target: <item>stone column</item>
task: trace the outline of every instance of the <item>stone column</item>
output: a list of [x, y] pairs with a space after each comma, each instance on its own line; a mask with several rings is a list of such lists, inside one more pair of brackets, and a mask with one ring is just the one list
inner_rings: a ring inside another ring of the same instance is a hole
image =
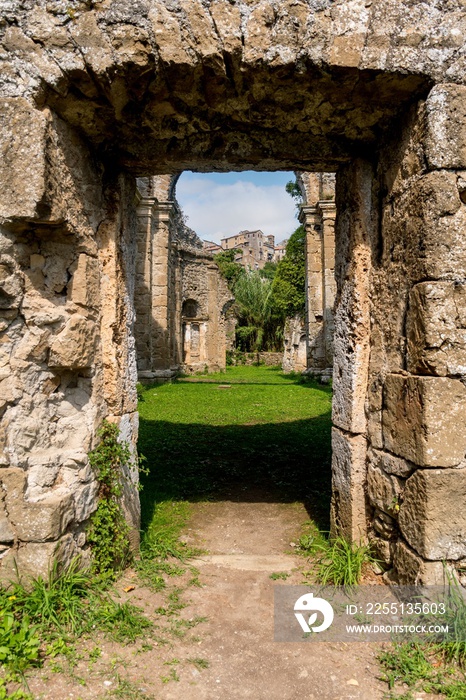
[[151, 331], [152, 347], [151, 370], [165, 370], [170, 368], [172, 361], [170, 349], [169, 324], [169, 299], [168, 295], [169, 279], [170, 216], [173, 206], [173, 202], [158, 202], [155, 211], [155, 227], [152, 240], [152, 326]]
[[308, 354], [308, 366], [315, 368], [325, 368], [325, 346], [323, 338], [324, 301], [322, 266], [322, 231], [321, 218], [317, 207], [304, 205], [300, 210], [299, 220], [306, 230], [306, 307]]
[[169, 294], [170, 304], [170, 326], [171, 348], [171, 367], [174, 374], [183, 362], [183, 344], [182, 321], [183, 287], [183, 271], [182, 252], [177, 246], [173, 246], [170, 262], [171, 271], [170, 278]]
[[323, 312], [323, 318], [324, 340], [326, 367], [333, 367], [333, 362], [334, 346], [333, 342], [334, 330], [334, 308], [336, 293], [335, 266], [335, 229], [336, 207], [334, 201], [319, 201], [318, 208], [321, 216], [322, 226], [322, 266]]
[[136, 315], [135, 334], [137, 353], [137, 359], [138, 373], [150, 371], [152, 364], [152, 253], [153, 233], [157, 200], [153, 197], [142, 197], [138, 205], [137, 212], [138, 220], [137, 243], [136, 278], [135, 311]]
[[173, 365], [177, 365], [181, 339], [179, 291], [179, 258], [176, 247], [171, 241], [172, 218], [174, 211], [174, 201], [159, 201], [155, 196], [141, 198], [138, 209], [137, 291], [135, 296], [136, 324], [135, 332], [138, 356], [138, 373], [140, 379], [150, 379], [171, 377], [173, 373]]

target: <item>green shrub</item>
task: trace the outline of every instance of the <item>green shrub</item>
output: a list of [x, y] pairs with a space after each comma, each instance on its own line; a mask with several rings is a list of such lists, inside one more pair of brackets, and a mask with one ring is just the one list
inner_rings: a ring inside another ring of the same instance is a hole
[[0, 700], [34, 700], [30, 694], [25, 692], [21, 689], [13, 690], [9, 691], [7, 688], [7, 684], [10, 680], [13, 681], [16, 679], [12, 678], [0, 678]]
[[63, 568], [55, 561], [46, 579], [40, 576], [29, 581], [24, 588], [20, 583], [13, 586], [10, 598], [14, 600], [14, 610], [21, 610], [21, 615], [31, 619], [34, 624], [39, 625], [44, 630], [56, 629], [63, 633], [68, 630], [77, 633], [82, 633], [85, 616], [83, 616], [83, 600], [89, 595], [89, 573], [80, 569], [80, 562], [77, 557], [68, 567]]
[[446, 615], [442, 616], [442, 625], [448, 625], [449, 635], [447, 639], [440, 637], [437, 641], [437, 648], [440, 652], [445, 662], [458, 664], [462, 669], [466, 668], [466, 606], [465, 593], [457, 579], [450, 574], [446, 568], [445, 570], [446, 577], [448, 584], [448, 591], [446, 601], [447, 606], [446, 611]]

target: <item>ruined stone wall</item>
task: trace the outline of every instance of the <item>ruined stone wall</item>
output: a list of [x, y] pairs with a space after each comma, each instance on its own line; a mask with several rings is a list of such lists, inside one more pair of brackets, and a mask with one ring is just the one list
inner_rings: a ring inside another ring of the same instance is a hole
[[[183, 347], [182, 369], [187, 372], [202, 371], [207, 368], [208, 371], [220, 371], [225, 369], [226, 363], [226, 313], [233, 300], [232, 296], [226, 281], [220, 273], [217, 266], [210, 257], [197, 253], [184, 251], [181, 256], [182, 303]], [[189, 301], [194, 301], [196, 305], [195, 315], [185, 313]], [[199, 334], [198, 342], [194, 339]]]
[[300, 314], [286, 320], [284, 331], [284, 350], [282, 362], [282, 368], [284, 372], [304, 372], [308, 367], [308, 352], [307, 354], [308, 343], [307, 324]]
[[[95, 429], [106, 414], [120, 423], [130, 441], [136, 429], [132, 283], [135, 261], [134, 177], [193, 170], [232, 169], [338, 171], [337, 220], [333, 467], [333, 526], [354, 539], [377, 533], [377, 544], [401, 580], [433, 580], [443, 558], [458, 563], [465, 557], [465, 431], [463, 319], [466, 141], [466, 13], [463, 0], [373, 0], [285, 2], [118, 0], [95, 3], [38, 2], [4, 2], [0, 24], [0, 179], [2, 367], [2, 517], [2, 571], [9, 573], [15, 555], [22, 571], [44, 572], [56, 550], [64, 560], [85, 546], [84, 524], [95, 505], [96, 485], [85, 454], [95, 443]], [[153, 290], [178, 289], [179, 277], [171, 285], [166, 253], [152, 257]], [[155, 321], [173, 344], [177, 342], [165, 303], [159, 303]], [[162, 249], [168, 240], [168, 210], [159, 210]], [[137, 521], [137, 499], [129, 489], [127, 504]], [[142, 196], [160, 201], [155, 190]], [[165, 345], [156, 348], [162, 363]]]
[[265, 351], [261, 352], [246, 352], [237, 351], [232, 354], [231, 360], [233, 365], [244, 365], [248, 366], [261, 365], [279, 367], [282, 365], [283, 357], [283, 353], [277, 352], [269, 352]]
[[[85, 143], [70, 127], [47, 110], [37, 114], [25, 102], [20, 106], [4, 101], [3, 114], [13, 111], [17, 129], [3, 134], [4, 157], [0, 165], [7, 183], [0, 199], [0, 308], [1, 342], [0, 534], [1, 578], [13, 576], [15, 558], [22, 573], [45, 574], [54, 554], [67, 561], [79, 552], [86, 553], [86, 523], [97, 504], [98, 484], [88, 462], [88, 453], [95, 445], [95, 432], [104, 416], [119, 423], [125, 439], [133, 444], [137, 430], [134, 347], [129, 339], [133, 322], [134, 236], [135, 221], [132, 204], [135, 194], [133, 178], [110, 176], [93, 160]], [[136, 532], [140, 526], [138, 497], [129, 487], [126, 494], [126, 510]]]
[[[178, 176], [159, 175], [154, 177], [139, 179], [138, 186], [141, 197], [138, 208], [137, 292], [135, 298], [136, 321], [135, 330], [139, 376], [142, 381], [172, 377], [179, 371], [217, 371], [226, 367], [226, 328], [225, 315], [232, 300], [227, 284], [210, 256], [203, 251], [201, 239], [186, 224], [183, 214], [175, 198], [175, 187]], [[197, 307], [193, 316], [183, 312], [186, 304]]]
[[466, 556], [466, 521], [462, 504], [466, 495], [465, 430], [466, 413], [464, 304], [466, 212], [464, 189], [466, 106], [466, 88], [451, 85], [434, 87], [426, 102], [420, 102], [386, 140], [377, 164], [359, 161], [339, 174], [337, 238], [339, 291], [337, 300], [335, 375], [339, 377], [334, 398], [334, 528], [340, 526], [355, 538], [368, 531], [382, 560], [394, 568], [392, 574], [399, 582], [439, 583], [444, 577], [442, 559], [460, 567]]

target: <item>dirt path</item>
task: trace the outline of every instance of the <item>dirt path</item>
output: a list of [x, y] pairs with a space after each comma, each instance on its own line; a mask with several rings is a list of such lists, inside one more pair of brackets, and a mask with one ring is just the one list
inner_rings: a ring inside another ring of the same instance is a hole
[[[230, 700], [239, 699], [270, 700], [378, 700], [384, 697], [388, 686], [377, 679], [380, 670], [375, 657], [379, 647], [371, 644], [279, 643], [273, 641], [273, 605], [274, 585], [302, 584], [303, 558], [297, 555], [290, 543], [296, 540], [301, 526], [309, 517], [303, 505], [258, 501], [249, 493], [248, 502], [238, 499], [194, 504], [192, 517], [184, 537], [191, 543], [209, 552], [194, 562], [199, 572], [199, 585], [188, 584], [192, 571], [171, 582], [172, 602], [179, 600], [187, 605], [164, 615], [159, 608], [166, 606], [170, 590], [156, 594], [139, 584], [136, 575], [129, 570], [118, 586], [122, 598], [137, 603], [158, 626], [152, 637], [125, 647], [99, 638], [84, 642], [72, 665], [60, 664], [61, 672], [50, 662], [30, 679], [30, 688], [37, 700], [105, 700], [112, 698], [127, 700]], [[286, 580], [271, 580], [270, 574], [285, 572], [290, 575]], [[88, 651], [93, 646], [101, 651], [90, 664]], [[134, 591], [123, 593], [129, 583], [134, 584]]]
[[[210, 618], [202, 630], [202, 640], [198, 646], [200, 655], [209, 661], [209, 667], [195, 680], [188, 675], [164, 690], [160, 697], [166, 700], [203, 700], [247, 698], [258, 700], [357, 700], [374, 700], [383, 696], [387, 686], [376, 679], [380, 671], [375, 659], [376, 647], [368, 644], [280, 643], [273, 642], [273, 586], [303, 583], [298, 569], [303, 567], [303, 559], [295, 554], [290, 544], [299, 532], [300, 525], [309, 518], [302, 504], [288, 504], [221, 501], [196, 505], [186, 538], [210, 552], [196, 561], [204, 588], [189, 591], [191, 613]], [[287, 571], [290, 575], [286, 582], [270, 580], [270, 574]]]

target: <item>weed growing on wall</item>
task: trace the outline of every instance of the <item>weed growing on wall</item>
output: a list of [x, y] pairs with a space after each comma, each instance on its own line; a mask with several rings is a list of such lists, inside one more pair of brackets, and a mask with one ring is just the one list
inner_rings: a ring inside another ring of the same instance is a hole
[[123, 489], [124, 469], [133, 459], [127, 442], [118, 442], [119, 430], [115, 424], [104, 421], [98, 432], [99, 444], [89, 455], [90, 463], [95, 472], [100, 485], [98, 507], [91, 517], [90, 523], [87, 533], [87, 540], [92, 549], [93, 559], [93, 568], [96, 573], [105, 574], [123, 569], [128, 563], [130, 558], [129, 539], [129, 527], [125, 520], [121, 504]]

